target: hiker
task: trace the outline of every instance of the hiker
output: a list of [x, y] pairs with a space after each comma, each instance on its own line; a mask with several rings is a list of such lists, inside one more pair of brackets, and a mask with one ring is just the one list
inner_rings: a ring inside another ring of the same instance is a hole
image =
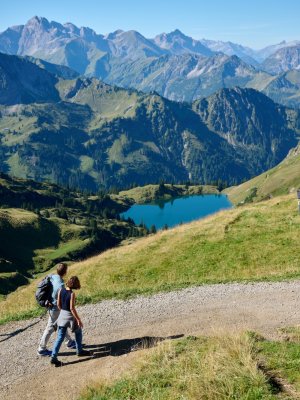
[[[47, 349], [47, 345], [52, 334], [55, 330], [54, 325], [55, 322], [58, 318], [60, 311], [57, 305], [57, 298], [59, 290], [64, 287], [64, 283], [63, 278], [67, 272], [67, 264], [61, 262], [57, 267], [57, 274], [51, 275], [50, 280], [52, 285], [52, 289], [51, 302], [48, 306], [48, 310], [49, 316], [47, 325], [45, 330], [40, 341], [38, 351], [38, 355], [43, 356], [51, 356], [51, 351]], [[70, 336], [66, 331], [66, 343], [67, 347], [72, 349], [76, 348], [76, 344], [74, 340]]]
[[76, 350], [77, 356], [87, 356], [92, 355], [87, 351], [82, 349], [82, 329], [83, 325], [81, 320], [76, 310], [75, 305], [75, 293], [73, 293], [73, 290], [80, 289], [80, 282], [77, 276], [72, 276], [68, 281], [65, 289], [64, 287], [59, 291], [58, 296], [57, 304], [60, 311], [59, 316], [55, 324], [57, 325], [58, 329], [57, 337], [52, 350], [51, 359], [50, 363], [56, 366], [61, 366], [62, 364], [57, 358], [58, 353], [62, 343], [66, 335], [68, 326], [75, 334]]

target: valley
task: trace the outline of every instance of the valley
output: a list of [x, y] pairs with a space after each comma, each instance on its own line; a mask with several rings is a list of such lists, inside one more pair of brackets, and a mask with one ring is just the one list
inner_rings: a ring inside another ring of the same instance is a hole
[[[0, 170], [15, 176], [39, 181], [44, 180], [69, 187], [97, 191], [101, 188], [126, 188], [132, 184], [140, 186], [163, 181], [177, 183], [191, 182], [205, 186], [220, 180], [230, 186], [257, 175], [279, 163], [298, 142], [299, 111], [280, 106], [264, 95], [253, 89], [223, 89], [207, 98], [195, 102], [191, 105], [168, 100], [156, 94], [147, 94], [110, 86], [94, 78], [77, 78], [72, 80], [60, 78], [26, 59], [14, 56], [0, 55], [0, 61], [5, 87], [2, 91], [0, 127]], [[26, 70], [30, 70], [31, 79], [39, 79], [40, 86], [47, 85], [48, 102], [26, 77]], [[15, 80], [10, 80], [12, 68], [19, 80], [18, 91], [14, 96]], [[23, 96], [22, 105], [19, 96]]]

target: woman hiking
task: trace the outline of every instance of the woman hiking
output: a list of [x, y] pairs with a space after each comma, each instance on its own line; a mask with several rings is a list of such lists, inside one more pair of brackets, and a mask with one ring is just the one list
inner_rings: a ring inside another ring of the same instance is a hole
[[80, 289], [80, 282], [77, 276], [72, 276], [66, 284], [66, 288], [61, 289], [58, 294], [57, 305], [60, 310], [59, 316], [56, 322], [58, 329], [57, 337], [52, 350], [51, 359], [50, 363], [56, 366], [61, 366], [62, 364], [57, 358], [58, 353], [67, 331], [67, 328], [70, 327], [72, 332], [75, 334], [76, 350], [77, 356], [87, 356], [91, 355], [90, 352], [86, 351], [82, 349], [82, 329], [83, 325], [81, 320], [76, 310], [75, 305], [75, 294], [72, 290]]

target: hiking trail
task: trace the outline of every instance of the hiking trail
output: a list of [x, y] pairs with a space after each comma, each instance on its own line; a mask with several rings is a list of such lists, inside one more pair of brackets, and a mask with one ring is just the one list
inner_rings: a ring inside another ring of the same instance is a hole
[[[250, 330], [255, 330], [268, 338], [277, 337], [279, 328], [298, 325], [300, 321], [300, 281], [270, 283], [222, 284], [193, 287], [167, 293], [162, 293], [147, 297], [138, 297], [127, 301], [109, 300], [94, 304], [77, 307], [84, 324], [84, 337], [83, 342], [87, 345], [86, 349], [97, 352], [97, 358], [77, 358], [74, 350], [69, 350], [63, 343], [59, 358], [65, 365], [59, 369], [51, 366], [49, 357], [38, 357], [37, 350], [39, 341], [47, 322], [47, 317], [8, 323], [0, 327], [0, 391], [6, 400], [13, 399], [77, 399], [80, 391], [90, 383], [101, 380], [107, 381], [119, 377], [133, 365], [141, 352], [145, 342], [151, 344], [175, 335], [205, 335]], [[53, 334], [50, 349], [54, 338]]]

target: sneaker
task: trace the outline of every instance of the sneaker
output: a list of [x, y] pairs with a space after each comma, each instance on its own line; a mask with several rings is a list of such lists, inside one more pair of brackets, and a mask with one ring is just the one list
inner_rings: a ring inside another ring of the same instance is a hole
[[91, 352], [90, 352], [86, 350], [82, 350], [78, 353], [77, 354], [78, 357], [86, 356], [90, 356], [92, 355]]
[[51, 351], [47, 349], [42, 349], [44, 350], [38, 350], [37, 353], [38, 355], [43, 356], [51, 356], [52, 352]]
[[54, 365], [56, 367], [60, 367], [64, 364], [55, 357], [51, 357], [50, 364]]
[[76, 342], [73, 340], [72, 340], [68, 342], [67, 347], [68, 348], [72, 349], [76, 349]]

